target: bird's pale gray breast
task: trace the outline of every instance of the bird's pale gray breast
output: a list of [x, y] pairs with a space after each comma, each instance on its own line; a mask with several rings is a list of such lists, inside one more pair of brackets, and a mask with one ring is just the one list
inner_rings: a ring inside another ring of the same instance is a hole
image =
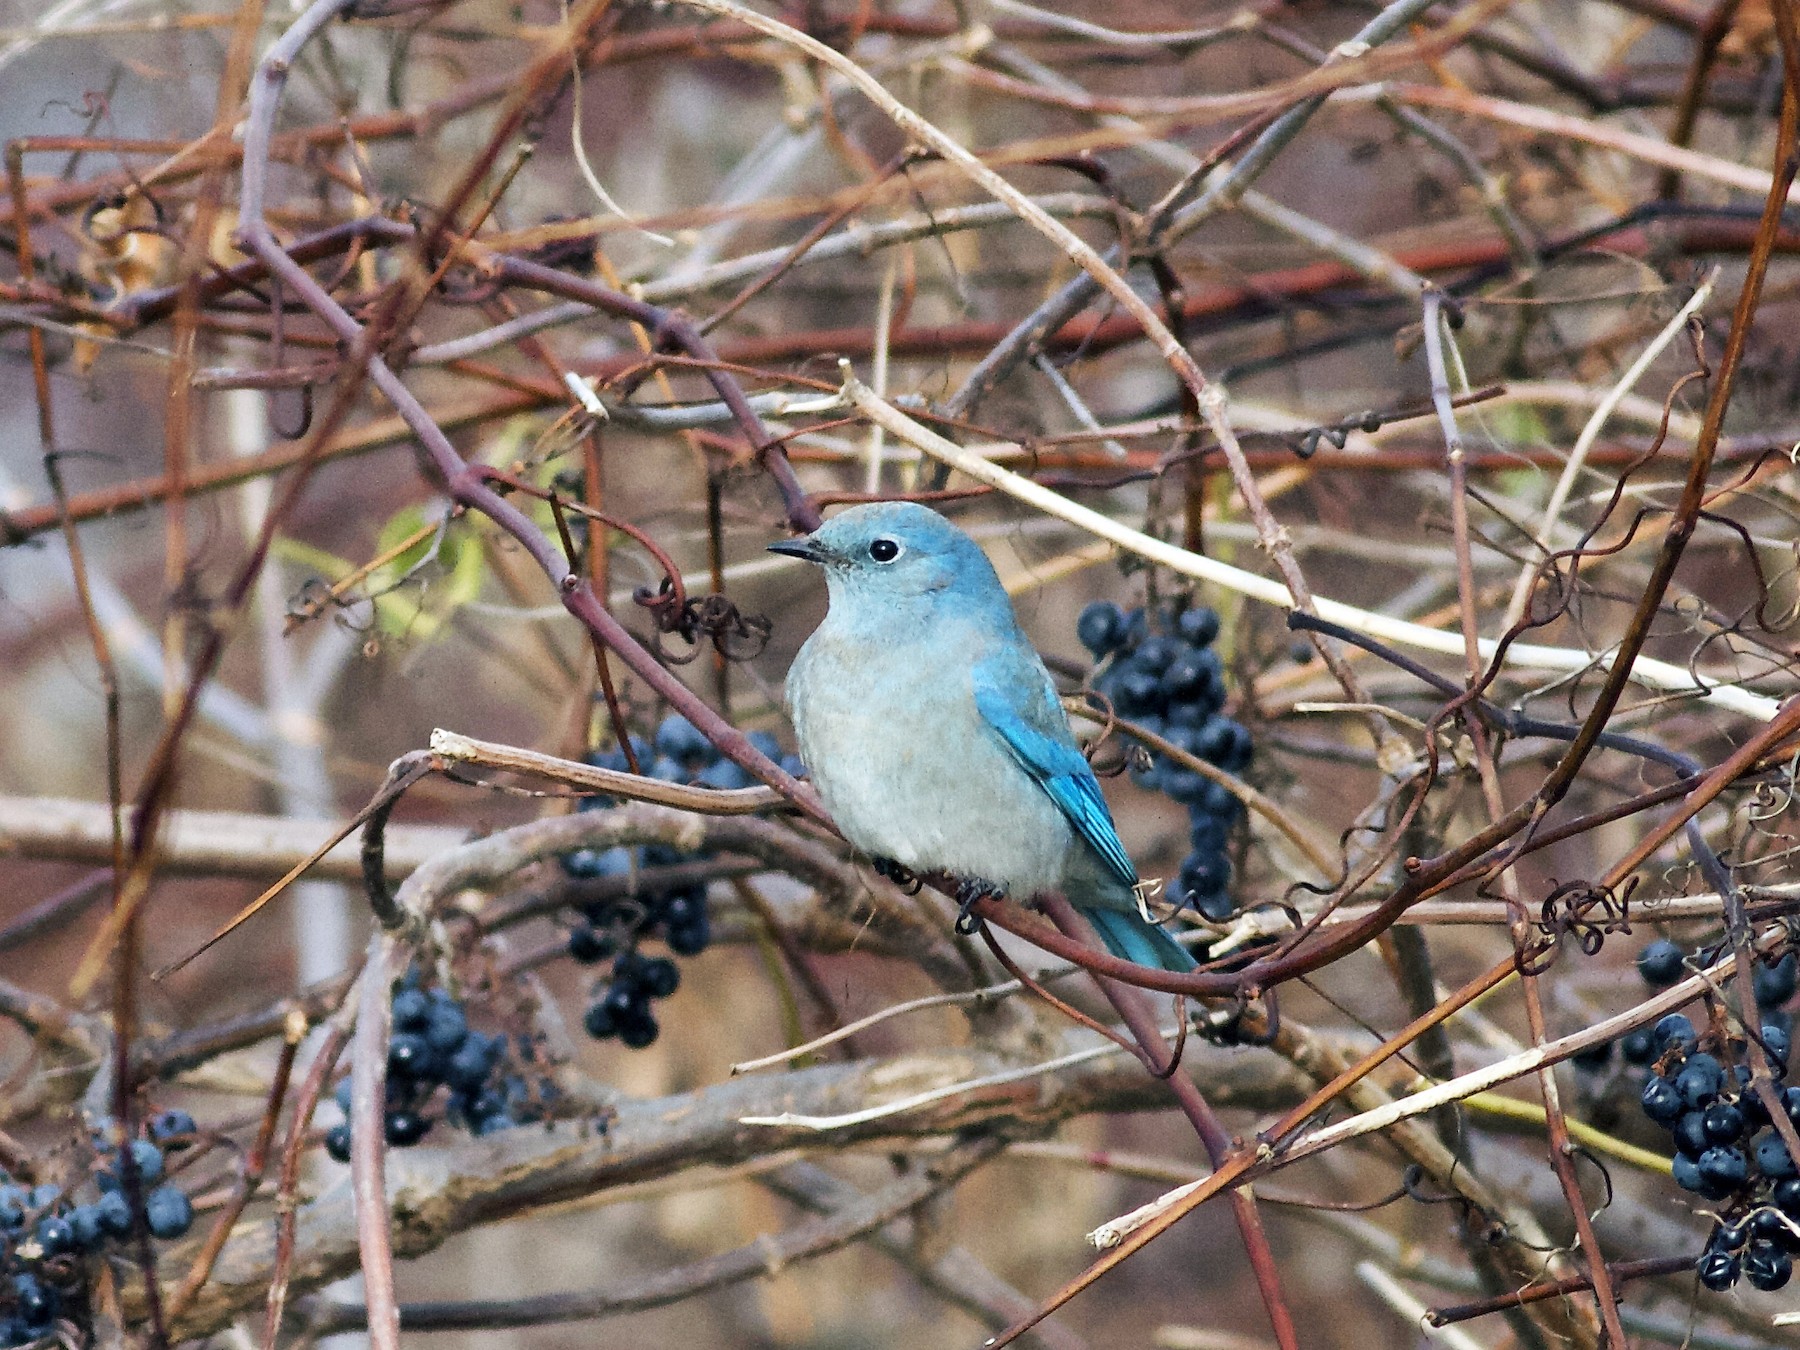
[[976, 710], [968, 667], [945, 669], [932, 663], [925, 644], [909, 642], [873, 652], [866, 641], [835, 630], [829, 620], [804, 645], [789, 674], [788, 699], [803, 758], [829, 811], [849, 842], [871, 856], [891, 858], [917, 871], [942, 870], [999, 883], [1020, 898], [1059, 886], [1073, 833], [1055, 804], [1029, 778]]

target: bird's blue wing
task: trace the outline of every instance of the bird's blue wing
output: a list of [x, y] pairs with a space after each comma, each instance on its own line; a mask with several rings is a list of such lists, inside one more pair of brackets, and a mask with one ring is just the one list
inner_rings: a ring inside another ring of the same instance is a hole
[[1032, 778], [1055, 803], [1082, 838], [1125, 886], [1137, 886], [1139, 878], [1118, 834], [1094, 774], [1073, 739], [1047, 676], [1040, 669], [1024, 670], [1024, 664], [992, 660], [979, 663], [971, 673], [976, 710]]

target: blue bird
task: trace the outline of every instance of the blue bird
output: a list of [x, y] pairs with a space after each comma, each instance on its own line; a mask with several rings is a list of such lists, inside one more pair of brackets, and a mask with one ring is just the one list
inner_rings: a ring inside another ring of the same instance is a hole
[[1195, 962], [1169, 935], [1143, 918], [1134, 890], [1139, 880], [1042, 661], [1019, 627], [1011, 602], [988, 559], [972, 539], [933, 510], [911, 503], [878, 503], [849, 508], [808, 536], [771, 545], [770, 550], [818, 564], [826, 574], [829, 614], [795, 657], [786, 693], [802, 756], [817, 790], [844, 837], [887, 874], [943, 871], [958, 878], [965, 911], [981, 894], [1004, 894], [1020, 900], [1054, 889], [1078, 907], [1114, 955], [1147, 967], [1186, 972]]

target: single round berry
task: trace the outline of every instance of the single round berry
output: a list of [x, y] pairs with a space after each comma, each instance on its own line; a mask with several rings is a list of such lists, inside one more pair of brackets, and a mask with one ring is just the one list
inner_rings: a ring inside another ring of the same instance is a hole
[[1746, 1124], [1744, 1113], [1738, 1104], [1720, 1101], [1709, 1106], [1703, 1114], [1705, 1138], [1712, 1144], [1733, 1144], [1745, 1134]]
[[459, 1003], [447, 997], [435, 1002], [424, 1034], [427, 1045], [434, 1051], [446, 1055], [460, 1047], [468, 1033], [467, 1015]]
[[1774, 1242], [1761, 1241], [1750, 1244], [1742, 1259], [1742, 1275], [1755, 1289], [1770, 1292], [1781, 1289], [1790, 1281], [1793, 1271], [1793, 1259]]
[[148, 1137], [155, 1143], [164, 1144], [173, 1139], [187, 1139], [197, 1134], [198, 1128], [194, 1118], [187, 1110], [171, 1109], [160, 1113], [148, 1123]]
[[1800, 1217], [1800, 1177], [1778, 1181], [1771, 1191], [1771, 1200], [1784, 1214], [1791, 1218]]
[[431, 1062], [431, 1050], [423, 1035], [408, 1032], [393, 1036], [389, 1044], [388, 1065], [390, 1073], [400, 1078], [413, 1079], [423, 1076], [423, 1072]]
[[129, 1153], [140, 1183], [147, 1185], [158, 1181], [164, 1173], [165, 1161], [162, 1149], [148, 1140], [133, 1140], [129, 1146]]
[[1648, 1029], [1640, 1028], [1626, 1034], [1619, 1042], [1621, 1058], [1628, 1064], [1636, 1066], [1645, 1066], [1655, 1058], [1655, 1048], [1652, 1034]]
[[324, 1137], [324, 1146], [328, 1155], [334, 1160], [342, 1164], [348, 1164], [350, 1160], [352, 1139], [351, 1130], [348, 1124], [339, 1124], [328, 1129]]
[[153, 1190], [145, 1200], [145, 1214], [146, 1224], [152, 1236], [164, 1240], [178, 1238], [187, 1232], [193, 1221], [193, 1208], [189, 1197], [176, 1185], [164, 1185]]
[[15, 1313], [19, 1321], [35, 1332], [41, 1329], [47, 1329], [56, 1316], [57, 1300], [55, 1292], [32, 1274], [19, 1274], [14, 1276], [12, 1283]]
[[1647, 1080], [1641, 1093], [1640, 1102], [1643, 1112], [1650, 1120], [1667, 1128], [1672, 1126], [1683, 1113], [1684, 1105], [1680, 1094], [1670, 1080], [1656, 1075]]
[[620, 1041], [630, 1049], [646, 1048], [658, 1038], [660, 1028], [654, 1016], [647, 1007], [636, 1007], [630, 1016], [619, 1019], [618, 1034]]
[[1760, 1138], [1754, 1146], [1754, 1157], [1758, 1171], [1769, 1180], [1782, 1180], [1793, 1178], [1800, 1172], [1785, 1143], [1778, 1135], [1771, 1133]]
[[77, 1205], [69, 1211], [67, 1218], [76, 1248], [88, 1252], [96, 1251], [105, 1240], [106, 1232], [97, 1205]]
[[1220, 620], [1217, 612], [1208, 607], [1196, 606], [1183, 611], [1176, 617], [1175, 630], [1182, 640], [1198, 647], [1208, 647], [1217, 637], [1220, 630]]
[[1105, 691], [1112, 700], [1117, 712], [1124, 716], [1134, 718], [1157, 712], [1164, 704], [1160, 676], [1138, 667], [1134, 666], [1122, 670]]
[[653, 998], [664, 998], [673, 994], [680, 984], [680, 973], [676, 963], [666, 958], [653, 958], [644, 962], [637, 973], [640, 986]]
[[416, 988], [407, 988], [395, 994], [392, 1004], [392, 1018], [395, 1029], [402, 1032], [422, 1032], [426, 1027], [431, 1011], [431, 1001], [423, 990]]
[[452, 1088], [467, 1091], [478, 1090], [497, 1061], [501, 1048], [500, 1040], [477, 1033], [470, 1034], [445, 1064], [445, 1080]]
[[1132, 655], [1132, 660], [1137, 667], [1153, 676], [1161, 676], [1182, 653], [1181, 644], [1165, 636], [1153, 634], [1144, 638], [1137, 646]]
[[416, 1112], [404, 1110], [391, 1110], [385, 1115], [384, 1132], [387, 1143], [394, 1147], [409, 1147], [421, 1141], [430, 1130], [431, 1120]]
[[34, 1228], [33, 1235], [46, 1256], [55, 1256], [74, 1249], [76, 1245], [76, 1237], [72, 1225], [64, 1218], [52, 1215], [40, 1219]]
[[1076, 633], [1079, 640], [1097, 659], [1106, 657], [1119, 648], [1125, 640], [1127, 628], [1127, 616], [1118, 605], [1109, 601], [1096, 601], [1084, 607], [1077, 620]]
[[121, 1192], [115, 1191], [101, 1195], [94, 1207], [102, 1228], [108, 1234], [115, 1237], [127, 1236], [132, 1230], [132, 1216], [129, 1204]]
[[1791, 1042], [1789, 1033], [1780, 1025], [1773, 1023], [1764, 1023], [1761, 1028], [1761, 1037], [1764, 1048], [1770, 1060], [1773, 1071], [1779, 1076], [1785, 1072], [1791, 1051]]
[[1653, 1029], [1653, 1036], [1659, 1055], [1673, 1048], [1691, 1046], [1696, 1040], [1695, 1028], [1691, 1020], [1684, 1014], [1678, 1012], [1666, 1015], [1656, 1023]]
[[1739, 1258], [1727, 1251], [1708, 1248], [1700, 1257], [1696, 1267], [1701, 1284], [1711, 1291], [1723, 1293], [1729, 1291], [1735, 1284], [1739, 1275]]
[[1753, 971], [1753, 995], [1758, 1006], [1767, 1009], [1780, 1006], [1793, 996], [1800, 971], [1800, 957], [1790, 950], [1772, 964], [1757, 963]]
[[617, 1028], [613, 1012], [605, 1001], [601, 1000], [590, 1005], [585, 1013], [583, 1021], [584, 1028], [591, 1037], [601, 1040], [612, 1038], [616, 1033]]
[[1613, 1054], [1615, 1042], [1607, 1041], [1583, 1049], [1570, 1056], [1571, 1063], [1577, 1068], [1590, 1073], [1602, 1071], [1610, 1062]]
[[670, 712], [656, 727], [653, 744], [657, 754], [683, 763], [696, 763], [708, 759], [715, 751], [706, 736], [680, 713]]
[[1748, 1240], [1748, 1232], [1746, 1223], [1740, 1222], [1730, 1224], [1722, 1223], [1716, 1227], [1709, 1241], [1709, 1246], [1715, 1249], [1725, 1251], [1734, 1251], [1742, 1248]]
[[1685, 949], [1667, 939], [1659, 939], [1647, 945], [1639, 954], [1636, 962], [1640, 977], [1653, 988], [1666, 988], [1678, 982], [1682, 977]]
[[1702, 1182], [1724, 1195], [1741, 1187], [1748, 1179], [1748, 1160], [1740, 1148], [1714, 1147], [1706, 1150], [1697, 1160]]
[[1705, 1130], [1704, 1113], [1700, 1111], [1687, 1111], [1677, 1119], [1671, 1131], [1674, 1143], [1681, 1152], [1697, 1159], [1715, 1144], [1729, 1141], [1717, 1141], [1709, 1139]]
[[1674, 1081], [1686, 1105], [1690, 1107], [1701, 1107], [1708, 1104], [1718, 1096], [1724, 1085], [1724, 1068], [1714, 1056], [1702, 1052], [1690, 1055]]

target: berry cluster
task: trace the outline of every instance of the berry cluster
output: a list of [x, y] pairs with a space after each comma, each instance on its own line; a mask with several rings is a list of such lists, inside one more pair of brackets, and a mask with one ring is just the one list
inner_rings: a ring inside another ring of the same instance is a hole
[[[1242, 771], [1250, 761], [1253, 746], [1249, 730], [1221, 712], [1226, 697], [1222, 661], [1212, 646], [1221, 626], [1215, 610], [1194, 606], [1175, 614], [1151, 616], [1142, 608], [1127, 612], [1109, 601], [1087, 605], [1078, 618], [1077, 636], [1098, 661], [1107, 661], [1092, 687], [1110, 701], [1115, 711], [1193, 756], [1234, 774]], [[1162, 754], [1154, 754], [1132, 774], [1135, 783], [1162, 792], [1189, 809], [1191, 850], [1165, 895], [1215, 921], [1229, 917], [1237, 907], [1229, 892], [1231, 869], [1226, 850], [1230, 829], [1242, 811], [1241, 801], [1226, 787]]]
[[95, 1130], [96, 1166], [91, 1176], [93, 1198], [76, 1200], [83, 1184], [25, 1186], [0, 1171], [0, 1347], [21, 1346], [48, 1335], [58, 1317], [85, 1323], [86, 1285], [80, 1258], [102, 1254], [131, 1236], [140, 1221], [151, 1237], [168, 1241], [186, 1235], [195, 1217], [190, 1199], [180, 1187], [165, 1180], [166, 1152], [186, 1148], [198, 1134], [194, 1119], [186, 1111], [170, 1110], [150, 1120], [144, 1137], [126, 1144], [140, 1202], [135, 1215], [123, 1183], [124, 1159], [104, 1141], [110, 1127], [104, 1123]]
[[[610, 978], [597, 982], [583, 1025], [595, 1039], [618, 1038], [626, 1047], [643, 1048], [656, 1040], [660, 1029], [650, 1003], [673, 993], [679, 984], [679, 971], [672, 959], [646, 957], [637, 950], [640, 942], [659, 939], [677, 956], [694, 957], [706, 949], [711, 939], [704, 881], [665, 889], [640, 889], [628, 899], [602, 899], [581, 906], [581, 919], [570, 929], [569, 956], [585, 966], [612, 960]], [[631, 747], [649, 777], [726, 791], [751, 786], [754, 780], [680, 714], [670, 713], [660, 722], [650, 743], [634, 737]], [[577, 850], [562, 857], [563, 870], [574, 879], [629, 877], [646, 867], [672, 866], [709, 857], [708, 853], [687, 854], [662, 844]], [[797, 777], [805, 770], [794, 756], [784, 756], [777, 741], [766, 732], [750, 732], [748, 738], [757, 749]], [[589, 754], [587, 763], [621, 772], [629, 767], [622, 749]], [[612, 799], [598, 795], [582, 800], [579, 810], [600, 810], [614, 805]]]
[[[416, 968], [406, 975], [391, 999], [393, 1032], [389, 1042], [383, 1136], [391, 1147], [409, 1147], [423, 1140], [436, 1121], [428, 1109], [439, 1087], [448, 1088], [445, 1117], [479, 1136], [510, 1128], [537, 1116], [529, 1088], [522, 1076], [500, 1074], [506, 1050], [505, 1037], [471, 1030], [464, 1005], [440, 988], [426, 989]], [[348, 1163], [351, 1149], [350, 1109], [351, 1080], [347, 1075], [335, 1088], [335, 1097], [347, 1120], [327, 1131], [324, 1146], [335, 1160]]]
[[[1721, 1216], [1697, 1265], [1701, 1282], [1714, 1291], [1728, 1290], [1741, 1277], [1760, 1290], [1783, 1288], [1793, 1274], [1793, 1254], [1800, 1246], [1800, 1189], [1800, 1170], [1751, 1085], [1744, 1043], [1714, 1034], [1699, 1035], [1687, 1015], [1671, 1012], [1649, 1030], [1650, 1073], [1639, 1097], [1645, 1116], [1671, 1133], [1677, 1151], [1672, 1164], [1674, 1180], [1684, 1189], [1719, 1205]], [[1761, 1039], [1777, 1077], [1786, 1076], [1790, 1037], [1780, 1025], [1767, 1022], [1761, 1029]], [[1787, 1086], [1777, 1096], [1788, 1120], [1800, 1123], [1800, 1087]]]

